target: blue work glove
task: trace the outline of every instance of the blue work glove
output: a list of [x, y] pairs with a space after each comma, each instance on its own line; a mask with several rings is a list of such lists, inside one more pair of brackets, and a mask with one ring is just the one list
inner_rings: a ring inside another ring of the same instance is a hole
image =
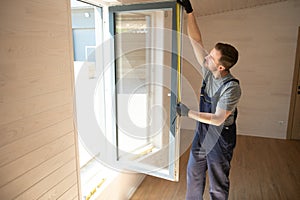
[[193, 10], [192, 6], [190, 2], [190, 0], [177, 0], [177, 4], [178, 3], [184, 7], [186, 11], [186, 13], [190, 13], [194, 11]]
[[188, 116], [188, 113], [190, 109], [188, 107], [182, 103], [178, 103], [176, 108], [178, 115], [183, 116]]

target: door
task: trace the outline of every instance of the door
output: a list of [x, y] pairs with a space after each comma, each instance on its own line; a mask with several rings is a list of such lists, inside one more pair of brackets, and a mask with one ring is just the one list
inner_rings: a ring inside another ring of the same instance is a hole
[[298, 35], [298, 41], [297, 45], [296, 58], [294, 74], [293, 88], [292, 91], [291, 104], [289, 120], [289, 127], [288, 129], [290, 133], [290, 138], [300, 140], [300, 72], [299, 74], [300, 68], [300, 28], [299, 26]]
[[180, 34], [177, 33], [182, 29], [179, 23], [181, 11], [175, 1], [171, 2], [161, 2], [120, 6], [114, 6], [109, 8], [110, 22], [110, 31], [114, 38], [114, 71], [113, 73], [114, 85], [113, 89], [115, 98], [113, 103], [116, 117], [115, 131], [116, 159], [119, 165], [128, 170], [144, 173], [174, 181], [178, 181], [179, 157], [179, 124], [176, 112], [176, 105], [178, 101], [178, 71], [180, 71], [180, 59], [178, 59], [180, 51]]

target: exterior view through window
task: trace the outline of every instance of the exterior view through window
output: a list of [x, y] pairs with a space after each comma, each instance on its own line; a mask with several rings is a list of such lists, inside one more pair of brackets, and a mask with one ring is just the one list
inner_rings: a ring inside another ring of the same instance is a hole
[[88, 199], [97, 191], [103, 190], [102, 185], [107, 185], [113, 177], [118, 175], [120, 171], [144, 173], [174, 181], [178, 179], [179, 130], [176, 115], [178, 66], [180, 66], [177, 55], [180, 38], [177, 33], [179, 25], [174, 21], [179, 14], [176, 9], [176, 2], [161, 2], [120, 6], [116, 5], [101, 7], [75, 0], [71, 0], [75, 87], [76, 119], [78, 138], [82, 198]]

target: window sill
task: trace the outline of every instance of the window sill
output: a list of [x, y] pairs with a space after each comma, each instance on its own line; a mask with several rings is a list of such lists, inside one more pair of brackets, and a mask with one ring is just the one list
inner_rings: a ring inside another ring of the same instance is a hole
[[81, 188], [82, 198], [80, 199], [86, 200], [90, 200], [95, 199], [96, 196], [102, 191], [117, 177], [119, 173], [104, 166], [98, 161], [95, 159], [91, 159], [89, 162], [80, 169], [81, 183]]

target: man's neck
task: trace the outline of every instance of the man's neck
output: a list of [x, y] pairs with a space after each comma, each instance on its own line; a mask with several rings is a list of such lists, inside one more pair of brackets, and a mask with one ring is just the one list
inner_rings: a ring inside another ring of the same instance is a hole
[[229, 74], [229, 71], [224, 71], [218, 72], [220, 71], [216, 71], [212, 73], [214, 74], [213, 75], [215, 79], [223, 78], [224, 77]]

